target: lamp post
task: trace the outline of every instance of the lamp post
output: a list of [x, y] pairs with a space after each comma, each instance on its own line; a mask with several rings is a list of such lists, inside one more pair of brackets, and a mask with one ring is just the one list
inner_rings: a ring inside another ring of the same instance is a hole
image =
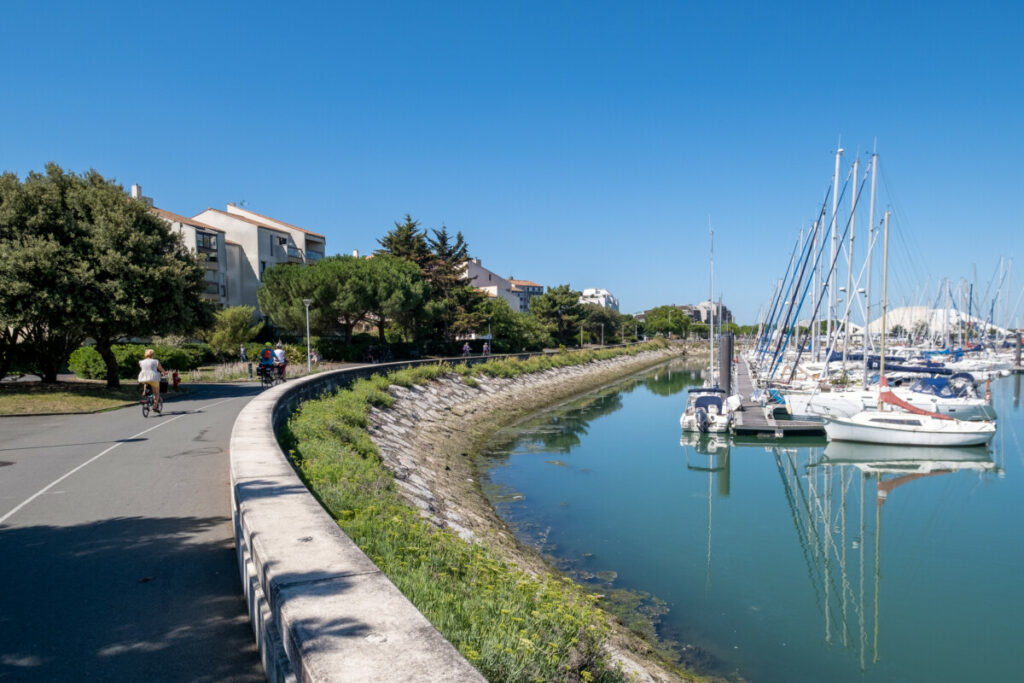
[[601, 323], [601, 344], [603, 348], [604, 342], [604, 323]]
[[310, 338], [309, 315], [309, 307], [313, 300], [309, 298], [303, 298], [302, 301], [305, 307], [306, 327], [307, 355], [307, 371], [311, 373], [311, 357]]

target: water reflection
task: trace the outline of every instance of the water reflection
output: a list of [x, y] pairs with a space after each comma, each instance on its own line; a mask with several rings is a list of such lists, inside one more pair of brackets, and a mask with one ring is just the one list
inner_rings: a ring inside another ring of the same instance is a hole
[[[824, 641], [829, 647], [837, 643], [855, 654], [862, 672], [880, 659], [883, 512], [884, 504], [902, 488], [922, 479], [973, 470], [980, 478], [1003, 475], [985, 447], [944, 448], [883, 446], [846, 442], [833, 442], [812, 447], [789, 439], [761, 447], [773, 456], [822, 620]], [[707, 582], [711, 582], [713, 478], [717, 478], [719, 499], [730, 495], [731, 455], [736, 439], [719, 435], [697, 435], [684, 432], [679, 443], [686, 449], [686, 470], [707, 475]]]

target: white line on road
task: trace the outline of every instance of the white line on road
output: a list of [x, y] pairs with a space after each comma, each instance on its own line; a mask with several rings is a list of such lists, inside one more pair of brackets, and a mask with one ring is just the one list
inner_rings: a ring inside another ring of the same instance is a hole
[[[70, 471], [66, 473], [43, 488], [18, 505], [0, 518], [0, 525], [34, 500], [64, 480], [116, 448], [122, 444], [168, 424], [189, 414], [194, 414], [204, 409], [199, 409], [181, 414], [151, 427], [114, 444]], [[235, 397], [212, 404], [203, 408], [211, 408], [235, 399]]]

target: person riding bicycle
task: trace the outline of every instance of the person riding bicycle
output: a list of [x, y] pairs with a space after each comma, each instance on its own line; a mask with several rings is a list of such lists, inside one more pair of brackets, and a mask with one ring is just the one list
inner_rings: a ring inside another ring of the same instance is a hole
[[259, 372], [268, 374], [272, 371], [274, 364], [274, 350], [268, 341], [260, 351], [259, 356]]
[[146, 349], [144, 353], [144, 359], [139, 361], [140, 371], [138, 378], [139, 385], [149, 385], [154, 397], [154, 408], [159, 412], [158, 406], [160, 405], [160, 383], [161, 375], [166, 372], [160, 363], [155, 357], [155, 353], [153, 349]]
[[278, 341], [276, 348], [273, 352], [274, 362], [275, 369], [276, 369], [281, 380], [283, 381], [285, 377], [285, 370], [287, 365], [284, 348], [282, 343]]

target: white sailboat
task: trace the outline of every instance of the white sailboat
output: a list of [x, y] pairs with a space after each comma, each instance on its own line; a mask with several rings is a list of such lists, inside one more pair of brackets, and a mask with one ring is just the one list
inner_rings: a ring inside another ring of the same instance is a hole
[[885, 374], [885, 335], [888, 236], [889, 212], [885, 213], [883, 267], [882, 322], [878, 411], [864, 410], [849, 417], [825, 416], [825, 430], [829, 441], [853, 441], [893, 445], [960, 446], [986, 444], [993, 438], [996, 428], [992, 421], [963, 421], [916, 407], [897, 396], [890, 389]]
[[715, 311], [714, 296], [713, 230], [709, 225], [711, 243], [710, 260], [710, 311], [709, 340], [710, 364], [709, 373], [704, 387], [691, 387], [687, 393], [687, 403], [680, 418], [680, 427], [684, 432], [723, 433], [730, 431], [732, 424], [732, 413], [740, 404], [739, 398], [735, 396], [727, 397], [724, 389], [719, 388], [715, 365], [714, 332], [714, 315]]

